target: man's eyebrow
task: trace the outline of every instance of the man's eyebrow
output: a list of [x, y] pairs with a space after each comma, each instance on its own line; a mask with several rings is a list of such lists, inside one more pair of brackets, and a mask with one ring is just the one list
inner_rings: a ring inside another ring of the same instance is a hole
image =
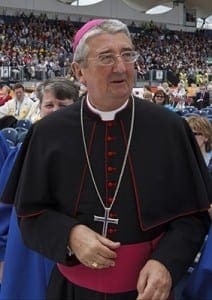
[[[96, 54], [98, 55], [110, 53], [114, 53], [115, 52], [111, 49], [104, 49], [106, 50], [102, 50], [98, 53]], [[125, 47], [121, 48], [120, 52], [127, 51], [134, 51], [133, 47], [131, 46], [123, 46]]]

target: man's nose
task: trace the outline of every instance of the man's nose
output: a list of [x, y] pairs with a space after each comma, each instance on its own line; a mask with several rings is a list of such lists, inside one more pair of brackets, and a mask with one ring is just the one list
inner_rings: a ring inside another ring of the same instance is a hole
[[121, 56], [116, 56], [116, 59], [114, 63], [113, 68], [116, 72], [125, 72], [126, 70], [126, 66], [124, 62], [123, 61]]
[[54, 106], [52, 110], [54, 112], [58, 110], [60, 108], [58, 106]]

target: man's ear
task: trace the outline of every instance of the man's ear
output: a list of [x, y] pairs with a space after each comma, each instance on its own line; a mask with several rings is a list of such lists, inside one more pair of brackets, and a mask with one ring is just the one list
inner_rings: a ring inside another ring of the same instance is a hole
[[71, 64], [71, 68], [75, 76], [78, 80], [81, 83], [86, 86], [86, 81], [83, 75], [83, 72], [81, 66], [76, 62], [74, 62]]

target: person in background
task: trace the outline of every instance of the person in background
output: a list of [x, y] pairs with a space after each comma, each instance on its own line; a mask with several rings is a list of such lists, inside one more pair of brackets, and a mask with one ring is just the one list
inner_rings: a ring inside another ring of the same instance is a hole
[[[22, 146], [18, 146], [17, 149], [14, 149], [9, 158], [5, 164], [3, 169], [0, 173], [0, 194], [1, 198], [0, 207], [0, 274], [2, 278], [2, 285], [0, 295], [0, 300], [11, 299], [45, 299], [46, 289], [51, 271], [54, 263], [50, 260], [44, 257], [24, 246], [17, 223], [17, 218], [13, 204], [14, 198], [10, 198], [9, 201], [4, 201], [4, 190], [10, 189], [13, 184], [16, 172], [16, 165], [14, 165], [19, 151]], [[56, 78], [42, 83], [41, 84], [40, 94], [38, 94], [40, 101], [40, 108], [39, 119], [46, 117], [52, 113], [77, 101], [79, 89], [75, 84], [64, 78]], [[20, 277], [20, 270], [22, 270], [22, 273]], [[4, 273], [3, 270], [3, 264], [4, 266]], [[10, 177], [8, 182], [9, 175]]]
[[143, 95], [143, 99], [147, 100], [152, 102], [153, 96], [152, 92], [148, 91], [144, 91]]
[[[212, 143], [212, 126], [210, 122], [207, 118], [197, 115], [195, 116], [190, 116], [185, 119], [188, 123], [196, 139], [196, 141], [202, 154], [202, 155], [207, 166], [210, 174], [212, 177], [212, 155], [211, 151]], [[187, 274], [184, 277], [176, 289], [176, 300], [181, 300], [194, 299], [189, 297], [184, 299], [182, 295], [182, 292], [187, 285], [190, 280], [191, 275], [190, 275], [192, 270], [197, 267], [197, 262], [200, 256], [200, 252], [194, 261], [194, 262], [188, 270]], [[197, 294], [197, 290], [200, 288], [199, 283], [194, 285], [195, 287], [193, 291], [193, 288], [187, 293], [196, 294], [195, 299], [197, 300], [202, 299], [207, 300], [204, 297], [199, 295], [199, 290]], [[209, 212], [209, 213], [212, 218], [212, 205], [210, 205]], [[193, 274], [192, 277], [194, 276]]]
[[[202, 154], [211, 176], [212, 178], [212, 125], [210, 121], [206, 118], [201, 116], [191, 116], [186, 118], [187, 122], [188, 122], [200, 148]], [[209, 211], [210, 216], [212, 217], [212, 204], [211, 207]]]
[[14, 98], [13, 98], [5, 103], [4, 105], [0, 106], [0, 118], [10, 115], [14, 116], [17, 119], [26, 119], [28, 116], [28, 114], [34, 102], [27, 96], [25, 94], [25, 89], [23, 85], [19, 83], [16, 83], [13, 88], [14, 92]]
[[212, 106], [212, 81], [210, 81], [207, 85], [207, 90], [209, 94], [209, 105]]
[[12, 99], [12, 95], [11, 97], [10, 92], [11, 91], [10, 87], [6, 85], [4, 85], [1, 90], [0, 101], [0, 106], [4, 105], [8, 100]]
[[154, 94], [152, 101], [156, 104], [161, 105], [166, 105], [170, 102], [168, 102], [168, 97], [165, 92], [161, 89], [158, 89]]
[[[20, 174], [15, 195], [15, 204], [23, 238], [27, 246], [56, 262], [47, 291], [47, 299], [69, 299], [76, 300], [99, 299], [121, 300], [138, 299], [165, 300], [171, 297], [171, 290], [181, 278], [196, 255], [209, 227], [209, 218], [207, 210], [212, 192], [207, 170], [188, 124], [181, 118], [159, 105], [133, 97], [132, 92], [134, 84], [134, 64], [139, 56], [133, 46], [128, 28], [123, 22], [116, 20], [96, 19], [88, 22], [76, 33], [73, 44], [74, 56], [72, 66], [75, 76], [87, 89], [86, 95], [78, 102], [45, 118], [34, 124], [21, 150], [19, 158]], [[7, 194], [7, 199], [13, 198], [14, 190], [10, 188]], [[154, 156], [157, 148], [157, 160]]]
[[174, 89], [173, 93], [172, 91], [171, 100], [172, 102], [176, 108], [181, 110], [185, 107], [186, 103], [186, 97], [187, 93], [184, 87], [184, 86], [183, 82], [179, 82], [176, 89]]
[[186, 95], [186, 90], [185, 90], [183, 82], [179, 82], [177, 87], [172, 93], [173, 96], [180, 99], [185, 97]]
[[191, 116], [187, 118], [186, 119], [194, 134], [204, 159], [207, 166], [212, 177], [212, 151], [211, 153], [212, 147], [212, 126], [210, 122], [207, 118], [200, 116], [196, 115], [198, 116]]
[[43, 88], [44, 82], [40, 82], [36, 87], [34, 92], [35, 98], [37, 100], [33, 100], [34, 102], [28, 114], [28, 118], [32, 123], [32, 124], [36, 122], [41, 119], [40, 114], [40, 107], [43, 100]]
[[161, 88], [165, 89], [164, 90], [164, 91], [168, 97], [168, 100], [170, 98], [171, 94], [171, 90], [169, 85], [168, 82], [164, 82], [161, 84]]
[[[79, 86], [73, 82], [65, 78], [61, 77], [57, 77], [57, 78], [46, 80], [45, 83], [40, 83], [36, 88], [36, 92], [38, 100], [33, 105], [29, 113], [28, 118], [34, 123], [45, 116], [61, 108], [73, 103], [66, 95], [73, 95], [74, 102], [78, 98], [79, 94]], [[60, 83], [63, 83], [61, 88]], [[38, 99], [43, 99], [41, 101]]]
[[[187, 120], [187, 121], [196, 138], [198, 144], [200, 148], [202, 154], [211, 176], [212, 178], [212, 125], [210, 121], [207, 118], [199, 116], [191, 116], [185, 119]], [[211, 218], [212, 216], [212, 204], [211, 207], [209, 211]]]
[[42, 90], [43, 96], [40, 105], [40, 118], [44, 118], [43, 117], [53, 113], [54, 112], [72, 104], [78, 100], [79, 94], [79, 87], [74, 83], [69, 80], [61, 77], [53, 79], [45, 81], [47, 82], [43, 85]]
[[206, 87], [205, 85], [200, 85], [199, 90], [198, 92], [197, 90], [196, 96], [194, 98], [194, 106], [198, 108], [199, 109], [205, 108], [206, 107], [210, 105], [210, 97], [209, 92]]
[[[194, 269], [188, 278], [184, 285], [181, 296], [181, 300], [200, 300], [198, 299], [210, 300], [212, 293], [211, 283], [212, 277], [212, 262], [211, 258], [212, 248], [212, 225], [209, 232], [209, 233], [205, 242], [202, 248], [200, 259], [194, 266]], [[186, 118], [195, 136], [206, 164], [208, 168], [212, 177], [212, 155], [211, 151], [212, 143], [212, 126], [210, 122], [207, 118], [199, 116], [191, 116]], [[212, 220], [212, 203], [210, 206], [209, 213]]]
[[39, 86], [44, 82], [37, 82], [34, 86], [34, 88], [29, 97], [31, 98], [29, 99], [32, 99], [35, 103], [38, 99], [39, 101], [39, 93], [38, 95], [39, 91]]

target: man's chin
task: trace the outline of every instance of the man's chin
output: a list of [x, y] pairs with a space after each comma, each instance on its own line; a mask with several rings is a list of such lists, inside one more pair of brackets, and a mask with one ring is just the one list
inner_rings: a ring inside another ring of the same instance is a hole
[[128, 87], [127, 89], [121, 88], [123, 89], [115, 89], [117, 90], [113, 91], [113, 95], [117, 98], [119, 98], [128, 99], [131, 94], [131, 89], [130, 91]]

